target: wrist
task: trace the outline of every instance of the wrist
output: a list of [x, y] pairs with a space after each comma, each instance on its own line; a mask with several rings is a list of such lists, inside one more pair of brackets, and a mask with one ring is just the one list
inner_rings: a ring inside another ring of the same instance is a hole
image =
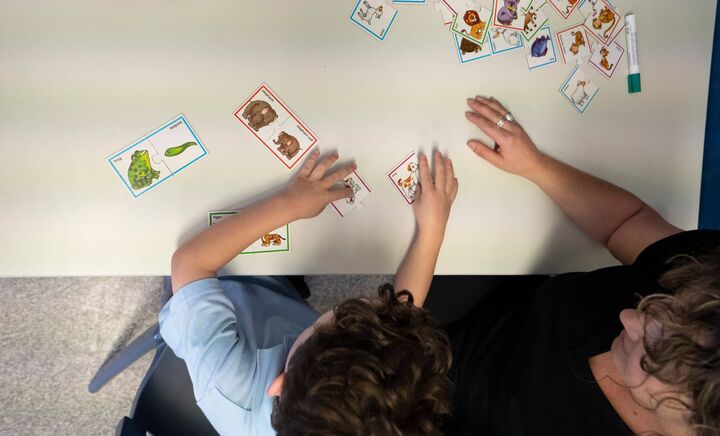
[[288, 195], [286, 191], [283, 191], [272, 196], [268, 200], [268, 205], [270, 210], [279, 213], [282, 222], [285, 224], [298, 220], [299, 218], [298, 212], [299, 208], [294, 203], [292, 196]]
[[416, 240], [429, 248], [437, 248], [438, 251], [441, 246], [444, 239], [445, 228], [425, 228], [418, 225]]
[[531, 159], [529, 161], [527, 169], [521, 176], [533, 182], [537, 183], [537, 181], [541, 176], [548, 163], [552, 158], [543, 153], [538, 151], [538, 153]]

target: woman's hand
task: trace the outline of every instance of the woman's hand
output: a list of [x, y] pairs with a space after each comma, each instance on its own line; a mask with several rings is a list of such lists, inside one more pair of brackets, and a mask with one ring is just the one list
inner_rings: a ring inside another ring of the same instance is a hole
[[342, 180], [356, 170], [357, 166], [353, 163], [348, 164], [332, 173], [325, 175], [329, 168], [339, 157], [335, 152], [319, 161], [319, 150], [315, 149], [309, 156], [299, 172], [284, 192], [280, 194], [283, 198], [284, 202], [292, 213], [293, 220], [311, 218], [317, 216], [329, 203], [352, 195], [352, 190], [348, 188], [332, 188], [336, 183]]
[[431, 238], [435, 242], [441, 243], [444, 237], [445, 230], [449, 217], [451, 206], [456, 197], [458, 190], [458, 181], [454, 174], [452, 161], [443, 157], [437, 150], [434, 154], [434, 180], [431, 172], [426, 155], [421, 155], [419, 161], [419, 169], [420, 185], [413, 204], [413, 208], [418, 228], [418, 235]]
[[499, 102], [492, 97], [488, 98], [478, 96], [473, 99], [468, 99], [467, 103], [471, 110], [465, 113], [468, 120], [478, 127], [496, 143], [490, 146], [476, 139], [469, 140], [467, 144], [475, 153], [496, 167], [507, 172], [525, 177], [529, 177], [542, 159], [543, 154], [539, 151], [522, 127], [515, 121], [504, 120], [502, 128], [497, 125], [499, 119], [503, 119], [508, 112]]

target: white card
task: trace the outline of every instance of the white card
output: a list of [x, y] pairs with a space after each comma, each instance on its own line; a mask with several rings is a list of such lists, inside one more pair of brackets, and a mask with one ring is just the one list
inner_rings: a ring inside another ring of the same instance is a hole
[[493, 53], [489, 44], [481, 45], [467, 39], [461, 37], [454, 33], [453, 36], [460, 63], [463, 64], [484, 58], [491, 56]]
[[597, 2], [591, 10], [584, 23], [587, 30], [601, 42], [607, 45], [617, 33], [616, 29], [624, 24], [624, 19], [608, 4], [603, 0], [597, 0]]
[[541, 7], [535, 7], [534, 2], [525, 12], [524, 28], [523, 29], [522, 34], [526, 41], [530, 41], [539, 31], [543, 27], [547, 24], [548, 20], [547, 15], [543, 11]]
[[590, 56], [590, 41], [586, 29], [582, 24], [578, 24], [557, 33], [558, 46], [562, 60], [566, 64], [575, 62], [586, 58]]
[[597, 42], [593, 46], [593, 51], [589, 61], [600, 73], [608, 79], [611, 79], [625, 51], [616, 41], [608, 45]]
[[552, 7], [563, 19], [567, 20], [571, 14], [575, 11], [579, 4], [579, 0], [546, 0]]
[[335, 201], [330, 204], [341, 217], [345, 216], [354, 209], [361, 209], [363, 206], [363, 201], [372, 191], [366, 183], [356, 171], [343, 179], [343, 184], [346, 188], [350, 188], [354, 191], [350, 197]]
[[493, 53], [496, 54], [523, 47], [523, 43], [520, 31], [511, 29], [495, 27], [491, 27], [487, 39], [490, 43]]
[[596, 85], [579, 66], [576, 66], [561, 87], [560, 92], [575, 109], [580, 113], [584, 113], [589, 106], [593, 101], [598, 91], [598, 87]]
[[525, 15], [519, 7], [520, 0], [494, 0], [493, 17], [493, 27], [503, 27], [523, 31], [524, 25]]
[[[290, 250], [290, 244], [289, 225], [285, 225], [262, 236], [240, 253], [243, 254], [249, 254], [273, 252], [286, 252]], [[208, 226], [211, 227], [224, 219], [242, 211], [240, 210], [225, 210], [221, 211], [210, 211], [208, 214]]]
[[411, 151], [406, 157], [393, 167], [386, 175], [395, 188], [402, 196], [408, 204], [412, 204], [415, 199], [420, 181], [419, 178], [419, 163], [417, 154]]
[[548, 65], [553, 64], [557, 62], [557, 56], [553, 38], [550, 28], [546, 26], [541, 29], [533, 38], [532, 41], [528, 41], [529, 50], [526, 56], [529, 70], [531, 70]]
[[488, 9], [472, 5], [460, 10], [462, 12], [454, 17], [450, 30], [460, 36], [466, 39], [481, 45], [485, 43], [485, 39], [488, 32], [492, 12]]
[[447, 25], [451, 24], [455, 16], [453, 12], [448, 6], [448, 5], [441, 0], [437, 0], [434, 4], [434, 8], [440, 11], [443, 21], [443, 25]]
[[383, 42], [394, 21], [397, 14], [396, 10], [390, 6], [383, 0], [358, 0], [349, 18], [354, 23], [378, 40]]

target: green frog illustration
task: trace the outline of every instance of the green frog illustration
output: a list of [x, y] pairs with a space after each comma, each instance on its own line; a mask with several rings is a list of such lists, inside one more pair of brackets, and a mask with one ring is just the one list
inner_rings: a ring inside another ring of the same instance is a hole
[[136, 150], [131, 157], [131, 163], [128, 170], [128, 178], [133, 189], [138, 190], [151, 185], [153, 180], [159, 178], [160, 171], [155, 170], [152, 168], [150, 158], [147, 150]]

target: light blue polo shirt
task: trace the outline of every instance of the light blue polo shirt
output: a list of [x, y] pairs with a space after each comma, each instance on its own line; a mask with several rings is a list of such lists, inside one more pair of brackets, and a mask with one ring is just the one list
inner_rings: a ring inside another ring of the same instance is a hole
[[159, 315], [160, 332], [166, 343], [187, 365], [197, 403], [217, 431], [222, 435], [274, 435], [270, 420], [274, 400], [266, 395], [266, 391], [274, 379], [283, 371], [287, 355], [297, 336], [317, 319], [318, 313], [303, 301], [286, 278], [266, 277], [240, 277], [241, 282], [212, 278], [199, 280], [182, 287], [164, 306]]

